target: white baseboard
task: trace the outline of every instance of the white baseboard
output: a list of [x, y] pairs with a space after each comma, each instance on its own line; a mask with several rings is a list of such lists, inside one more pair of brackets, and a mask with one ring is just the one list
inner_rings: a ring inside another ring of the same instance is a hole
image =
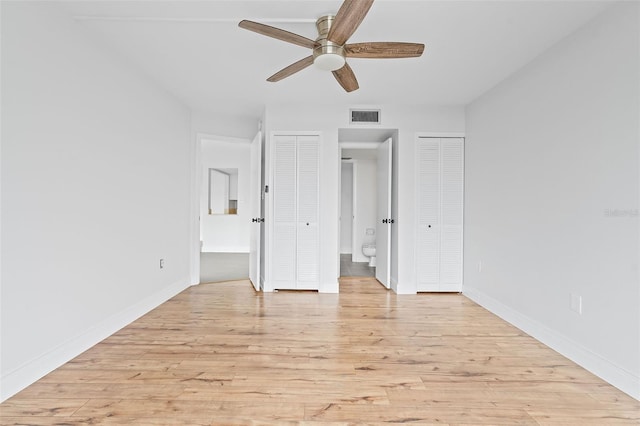
[[463, 290], [463, 295], [536, 339], [627, 394], [640, 401], [640, 377], [602, 357], [563, 335], [520, 313], [476, 289], [465, 286]]
[[321, 293], [334, 294], [339, 293], [339, 281], [337, 280], [335, 281], [328, 282], [322, 283], [319, 287], [318, 292]]
[[0, 378], [0, 402], [4, 401], [77, 356], [173, 297], [190, 286], [189, 279], [185, 278], [184, 280], [178, 281], [128, 308], [112, 316], [82, 333], [50, 350], [42, 355], [28, 361], [19, 367], [7, 373]]
[[398, 282], [396, 278], [392, 276], [391, 278], [390, 276], [390, 288], [396, 293], [397, 293], [398, 287]]

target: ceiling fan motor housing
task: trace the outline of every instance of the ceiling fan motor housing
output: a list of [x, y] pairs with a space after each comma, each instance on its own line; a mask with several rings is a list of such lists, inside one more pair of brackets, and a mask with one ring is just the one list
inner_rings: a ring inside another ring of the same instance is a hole
[[318, 45], [313, 51], [314, 64], [319, 68], [326, 70], [333, 71], [342, 68], [346, 61], [345, 54], [343, 46], [339, 45], [328, 40], [327, 37], [335, 18], [333, 15], [328, 15], [320, 18], [316, 21], [316, 25], [319, 35], [316, 41]]

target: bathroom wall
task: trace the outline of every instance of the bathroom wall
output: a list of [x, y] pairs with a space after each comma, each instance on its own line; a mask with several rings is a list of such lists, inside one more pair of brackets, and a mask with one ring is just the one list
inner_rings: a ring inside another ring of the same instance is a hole
[[[374, 159], [358, 159], [354, 158], [354, 174], [355, 188], [354, 193], [355, 203], [355, 218], [353, 223], [354, 231], [352, 260], [355, 262], [368, 262], [369, 258], [363, 255], [361, 247], [363, 243], [371, 243], [375, 242], [375, 235], [366, 235], [367, 229], [372, 229], [375, 234], [377, 199], [376, 191], [377, 161]], [[360, 150], [364, 152], [369, 150]]]
[[340, 231], [341, 235], [340, 244], [340, 254], [352, 254], [352, 248], [353, 216], [353, 162], [343, 162], [341, 168], [341, 216]]

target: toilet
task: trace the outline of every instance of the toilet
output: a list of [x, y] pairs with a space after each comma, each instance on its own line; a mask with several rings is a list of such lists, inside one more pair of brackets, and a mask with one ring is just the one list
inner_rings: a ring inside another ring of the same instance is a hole
[[370, 258], [368, 266], [372, 267], [376, 267], [376, 245], [371, 243], [366, 243], [362, 245], [362, 251], [364, 255]]

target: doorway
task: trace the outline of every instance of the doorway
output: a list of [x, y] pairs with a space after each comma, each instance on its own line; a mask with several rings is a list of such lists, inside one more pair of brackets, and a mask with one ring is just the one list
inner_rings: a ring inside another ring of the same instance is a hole
[[203, 136], [199, 138], [200, 158], [200, 198], [199, 216], [200, 220], [200, 266], [199, 276], [202, 283], [246, 279], [249, 278], [250, 228], [249, 194], [250, 188], [250, 152], [251, 146], [249, 140], [211, 136]]
[[397, 137], [397, 130], [389, 129], [339, 129], [339, 136], [341, 160], [340, 177], [340, 239], [339, 256], [340, 276], [374, 276], [385, 288], [390, 288], [391, 254], [391, 234], [394, 221], [391, 215], [392, 191], [392, 151], [393, 139]]
[[[352, 150], [344, 149], [342, 153], [341, 174], [340, 265], [340, 276], [375, 276], [375, 266], [369, 265], [370, 261], [362, 252], [362, 244], [375, 244], [375, 206], [376, 200], [375, 159], [369, 158], [376, 154], [374, 150]], [[364, 226], [364, 236], [361, 231]]]

